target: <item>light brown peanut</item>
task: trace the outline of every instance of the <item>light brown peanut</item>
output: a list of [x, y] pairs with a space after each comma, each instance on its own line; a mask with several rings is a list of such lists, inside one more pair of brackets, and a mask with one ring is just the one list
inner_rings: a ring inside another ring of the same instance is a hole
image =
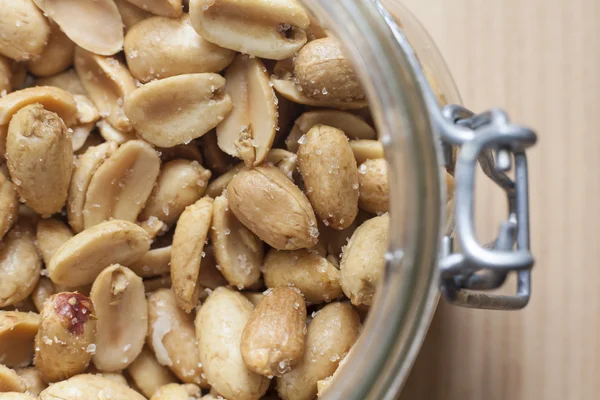
[[82, 374], [52, 385], [40, 393], [39, 400], [55, 400], [59, 399], [80, 400], [102, 399], [121, 400], [145, 400], [145, 397], [135, 391], [127, 386], [107, 378], [99, 375]]
[[193, 27], [205, 39], [222, 47], [231, 49], [258, 57], [279, 60], [291, 57], [307, 42], [306, 30], [311, 22], [301, 6], [293, 0], [279, 0], [275, 1], [259, 0], [240, 1], [236, 0], [190, 0], [190, 15]]
[[317, 382], [330, 376], [334, 373], [340, 362], [355, 342], [360, 332], [360, 317], [349, 304], [336, 302], [328, 305], [319, 311], [308, 325], [305, 348], [303, 358], [299, 364], [291, 372], [277, 379], [277, 390], [282, 400], [307, 400], [314, 399], [317, 394]]
[[129, 268], [137, 275], [143, 278], [149, 278], [169, 274], [170, 270], [170, 265], [172, 246], [165, 247], [152, 249], [145, 254], [144, 256], [134, 263], [130, 264]]
[[73, 127], [72, 130], [72, 137], [71, 135], [72, 141], [73, 150], [77, 155], [79, 150], [83, 148], [87, 140], [95, 127], [95, 123], [89, 123], [85, 124], [81, 124]]
[[358, 171], [359, 185], [359, 207], [364, 210], [371, 213], [383, 213], [389, 211], [389, 195], [387, 169], [387, 164], [385, 159], [376, 159], [368, 160], [361, 164]]
[[384, 158], [384, 150], [382, 145], [379, 141], [375, 140], [351, 140], [349, 143], [355, 157], [357, 164], [361, 164], [368, 160]]
[[121, 16], [114, 2], [110, 0], [96, 0], [88, 4], [75, 0], [34, 0], [35, 4], [50, 18], [59, 25], [63, 32], [77, 45], [89, 51], [102, 55], [111, 55], [121, 51], [123, 44], [123, 32]]
[[83, 214], [84, 225], [86, 229], [111, 218], [129, 221], [136, 221], [150, 195], [160, 171], [160, 158], [152, 146], [140, 140], [131, 140], [121, 145], [105, 162], [101, 164], [91, 178], [86, 194], [86, 199]]
[[42, 275], [39, 280], [31, 295], [32, 300], [38, 312], [41, 312], [44, 302], [53, 295], [57, 292], [56, 288], [50, 279]]
[[39, 104], [34, 104], [25, 107], [18, 111], [11, 120], [8, 132], [6, 153], [7, 163], [12, 180], [16, 185], [17, 191], [28, 206], [38, 213], [44, 215], [49, 215], [60, 211], [66, 200], [72, 171], [73, 159], [73, 151], [70, 133], [65, 125], [58, 115], [46, 110]]
[[12, 91], [12, 80], [13, 76], [12, 65], [12, 61], [5, 57], [0, 54], [0, 93], [4, 93], [6, 94]]
[[63, 284], [72, 287], [92, 283], [104, 268], [113, 264], [120, 264], [127, 265], [140, 259], [149, 250], [150, 242], [147, 232], [135, 224], [127, 221], [117, 220], [111, 220], [94, 226], [76, 235], [64, 244], [56, 251], [47, 267], [50, 277], [54, 283]]
[[177, 378], [171, 373], [169, 369], [161, 365], [157, 360], [153, 352], [145, 346], [139, 356], [128, 366], [127, 371], [129, 375], [135, 384], [140, 390], [142, 394], [148, 398], [152, 397], [158, 388], [167, 384], [176, 382]]
[[42, 219], [38, 221], [36, 235], [37, 245], [39, 250], [46, 265], [50, 263], [50, 260], [57, 249], [74, 236], [69, 228], [61, 220], [54, 218], [51, 219]]
[[182, 12], [182, 0], [128, 0], [133, 4], [153, 14], [161, 16], [174, 18], [180, 16]]
[[231, 97], [233, 108], [232, 112], [216, 128], [219, 147], [226, 153], [241, 159], [250, 167], [258, 165], [263, 162], [274, 141], [278, 121], [277, 108], [277, 101], [274, 90], [270, 85], [269, 76], [265, 66], [259, 59], [239, 54], [225, 73], [226, 84], [225, 89]]
[[246, 227], [240, 223], [229, 207], [229, 203], [226, 196], [221, 195], [215, 199], [213, 204], [212, 227], [210, 235], [216, 261], [223, 275], [231, 285], [236, 286], [239, 290], [254, 285], [259, 279], [261, 274], [260, 269], [262, 265], [264, 255], [263, 250], [264, 245], [260, 239]]
[[[228, 196], [230, 207], [237, 218], [261, 239], [274, 248], [290, 250], [312, 247], [316, 244], [318, 236], [318, 230], [314, 213], [309, 201], [299, 188], [292, 183], [285, 174], [275, 167], [266, 165], [257, 167], [251, 170], [245, 169], [239, 172], [231, 181], [228, 186]], [[257, 192], [257, 187], [262, 189]]]
[[74, 99], [75, 99], [78, 112], [78, 116], [77, 117], [79, 124], [88, 124], [93, 123], [99, 120], [100, 116], [99, 112], [93, 103], [88, 97], [84, 95], [74, 94]]
[[345, 295], [349, 298], [354, 305], [371, 305], [377, 285], [383, 273], [385, 265], [385, 255], [388, 243], [389, 213], [368, 220], [358, 227], [354, 233], [343, 253], [340, 268], [341, 272], [340, 283]]
[[38, 396], [48, 385], [43, 381], [41, 373], [34, 367], [29, 367], [16, 370], [17, 374], [22, 378], [25, 383], [26, 387], [26, 393], [33, 396]]
[[266, 286], [270, 288], [289, 286], [299, 288], [308, 303], [315, 304], [332, 301], [343, 293], [340, 287], [340, 273], [329, 261], [317, 252], [303, 249], [294, 251], [280, 251], [273, 249], [267, 253], [264, 265], [264, 277]]
[[114, 142], [118, 144], [122, 144], [130, 140], [133, 140], [137, 138], [136, 132], [132, 131], [128, 132], [122, 131], [113, 127], [106, 119], [102, 119], [96, 123], [96, 127], [101, 137], [106, 141], [110, 142]]
[[178, 144], [186, 143], [205, 134], [220, 123], [230, 112], [232, 108], [231, 98], [225, 91], [225, 79], [218, 74], [210, 73], [197, 73], [171, 77], [151, 82], [139, 88], [129, 95], [125, 102], [125, 112], [135, 128], [144, 139], [156, 146], [163, 147], [171, 147]]
[[308, 96], [292, 79], [271, 79], [273, 87], [281, 96], [290, 101], [299, 104], [316, 107], [325, 107], [334, 108], [342, 110], [350, 110], [366, 108], [368, 106], [368, 102], [364, 99], [339, 100], [327, 97], [321, 98], [316, 98]]
[[298, 289], [286, 287], [281, 287], [267, 290], [263, 298], [257, 305], [243, 331], [240, 347], [243, 360], [247, 367], [257, 373], [267, 376], [281, 376], [287, 373], [301, 360], [304, 350], [304, 344], [306, 329], [306, 306], [303, 297]]
[[122, 19], [124, 27], [126, 32], [139, 22], [143, 21], [145, 19], [152, 17], [152, 14], [146, 11], [141, 8], [134, 5], [127, 0], [115, 0], [115, 3], [118, 9]]
[[211, 172], [202, 167], [197, 161], [191, 161], [180, 159], [167, 162], [163, 165], [155, 187], [149, 197], [146, 205], [141, 214], [140, 218], [144, 220], [153, 216], [161, 220], [168, 226], [175, 224], [186, 207], [193, 204], [201, 198], [206, 190], [209, 180], [211, 176]]
[[123, 110], [123, 106], [126, 96], [133, 92], [136, 88], [133, 78], [125, 65], [116, 58], [101, 56], [77, 47], [75, 51], [74, 64], [77, 74], [90, 99], [94, 102], [101, 115], [106, 118], [113, 127], [124, 132], [128, 132], [132, 130], [130, 122]]
[[344, 132], [338, 129], [324, 125], [317, 125], [309, 130], [304, 139], [301, 139], [298, 151], [298, 168], [304, 180], [307, 195], [317, 215], [325, 225], [338, 229], [343, 229], [349, 226], [354, 220], [358, 212], [359, 187], [358, 182], [358, 172], [355, 160]]
[[195, 323], [199, 357], [204, 369], [208, 381], [212, 388], [227, 398], [239, 400], [257, 400], [267, 391], [269, 384], [269, 379], [248, 369], [244, 364], [240, 350], [240, 344], [243, 330], [253, 312], [253, 306], [242, 294], [220, 286], [211, 294], [198, 312]]
[[235, 52], [220, 47], [205, 40], [195, 32], [191, 25], [188, 14], [184, 14], [180, 18], [152, 17], [141, 22], [129, 30], [125, 38], [124, 48], [128, 66], [133, 76], [143, 83], [154, 80], [184, 74], [212, 72], [216, 73], [226, 68], [234, 60]]
[[200, 388], [198, 386], [191, 384], [183, 384], [181, 385], [172, 383], [174, 384], [169, 384], [162, 387], [152, 396], [151, 400], [181, 400], [198, 399], [201, 394]]
[[29, 313], [13, 311], [0, 311], [0, 359], [3, 364], [11, 368], [15, 368], [30, 365], [33, 359], [34, 339], [39, 327], [39, 315], [35, 313]]
[[33, 74], [40, 77], [52, 76], [62, 72], [71, 66], [73, 62], [74, 48], [74, 44], [62, 31], [59, 26], [54, 23], [50, 23], [50, 34], [48, 39], [48, 43], [41, 54], [27, 62], [27, 69]]
[[204, 388], [208, 387], [198, 356], [193, 316], [187, 314], [179, 308], [175, 297], [172, 291], [167, 289], [162, 289], [152, 293], [148, 297], [148, 306], [149, 314], [147, 343], [156, 355], [160, 364], [168, 366], [173, 373], [183, 382], [198, 385]]
[[63, 380], [83, 372], [87, 367], [92, 357], [96, 327], [96, 321], [94, 317], [94, 306], [89, 298], [77, 293], [63, 292], [52, 296], [44, 304], [40, 316], [40, 324], [35, 340], [35, 366], [42, 375], [43, 380], [47, 382], [54, 382]]
[[71, 93], [72, 94], [87, 95], [87, 94], [81, 83], [78, 76], [74, 69], [70, 69], [66, 71], [59, 74], [47, 77], [41, 78], [36, 79], [36, 86], [55, 87]]
[[0, 98], [0, 125], [7, 125], [18, 111], [29, 105], [37, 103], [41, 104], [45, 110], [56, 113], [63, 121], [68, 128], [77, 122], [77, 107], [76, 102], [72, 94], [56, 87], [44, 86], [38, 86], [29, 88], [18, 90]]
[[21, 392], [21, 393], [26, 391], [26, 384], [24, 380], [12, 369], [0, 363], [0, 394], [4, 392]]
[[1, 0], [0, 5], [2, 12], [0, 15], [0, 30], [2, 34], [0, 37], [0, 54], [17, 61], [21, 61], [28, 60], [41, 55], [44, 50], [50, 34], [50, 29], [46, 20], [40, 11], [31, 0], [16, 1], [8, 0]]
[[18, 219], [19, 203], [17, 191], [15, 186], [4, 173], [0, 172], [0, 241]]
[[180, 307], [189, 314], [198, 304], [199, 288], [197, 282], [201, 266], [204, 245], [211, 225], [213, 206], [213, 200], [209, 197], [204, 197], [186, 208], [179, 219], [173, 238], [171, 262], [171, 276], [173, 283], [173, 291]]

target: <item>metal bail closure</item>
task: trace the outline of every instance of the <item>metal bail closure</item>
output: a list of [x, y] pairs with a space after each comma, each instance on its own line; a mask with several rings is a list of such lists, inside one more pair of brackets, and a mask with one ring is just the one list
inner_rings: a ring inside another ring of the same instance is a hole
[[[455, 178], [456, 185], [455, 202], [456, 236], [461, 252], [452, 253], [453, 239], [449, 237], [444, 238], [444, 253], [440, 263], [442, 293], [451, 303], [465, 307], [504, 310], [521, 309], [529, 302], [531, 287], [531, 272], [534, 262], [530, 249], [529, 225], [528, 172], [525, 150], [536, 143], [536, 134], [529, 128], [511, 124], [503, 111], [493, 110], [476, 115], [461, 106], [447, 105], [442, 112], [444, 121], [438, 121], [447, 156], [446, 163], [451, 165], [456, 161]], [[478, 163], [486, 175], [505, 191], [508, 202], [508, 218], [500, 225], [498, 237], [491, 245], [481, 245], [476, 239], [474, 223], [474, 193], [476, 168]], [[517, 273], [517, 287], [515, 295], [504, 295], [485, 293], [504, 285], [507, 275], [512, 272]], [[452, 145], [460, 146], [456, 160], [451, 159], [454, 152], [449, 150]], [[506, 173], [513, 170], [515, 179], [510, 178]]]

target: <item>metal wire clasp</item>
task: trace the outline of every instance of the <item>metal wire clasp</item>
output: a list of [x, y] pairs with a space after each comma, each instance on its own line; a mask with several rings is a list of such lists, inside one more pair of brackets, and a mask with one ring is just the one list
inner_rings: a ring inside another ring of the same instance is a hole
[[[477, 115], [458, 105], [448, 105], [442, 111], [443, 119], [438, 125], [444, 145], [446, 165], [455, 165], [456, 190], [455, 195], [455, 237], [461, 250], [452, 253], [454, 238], [444, 237], [443, 257], [440, 262], [442, 294], [452, 303], [465, 307], [506, 310], [523, 308], [529, 301], [531, 289], [531, 272], [534, 262], [530, 249], [529, 225], [528, 172], [525, 150], [536, 143], [536, 135], [531, 129], [510, 123], [506, 114], [500, 110], [493, 110]], [[491, 245], [481, 245], [476, 238], [474, 224], [474, 201], [475, 174], [478, 162], [486, 175], [505, 191], [508, 202], [508, 217], [500, 226], [496, 240]], [[490, 294], [485, 291], [502, 287], [509, 272], [517, 272], [517, 289], [515, 295]], [[460, 146], [455, 161], [453, 147]], [[511, 169], [514, 173], [514, 179], [506, 175]]]

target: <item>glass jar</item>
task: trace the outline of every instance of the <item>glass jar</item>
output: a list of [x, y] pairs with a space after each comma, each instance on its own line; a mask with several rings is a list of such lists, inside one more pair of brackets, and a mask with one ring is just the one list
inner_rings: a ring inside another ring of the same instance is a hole
[[[534, 262], [529, 250], [526, 148], [535, 143], [535, 134], [527, 128], [511, 125], [503, 112], [496, 110], [476, 115], [457, 105], [462, 102], [442, 57], [421, 25], [397, 0], [302, 0], [318, 22], [328, 29], [342, 42], [363, 84], [387, 159], [390, 197], [390, 229], [386, 268], [362, 335], [326, 392], [326, 399], [392, 399], [396, 397], [419, 351], [441, 291], [450, 302], [469, 307], [500, 309], [517, 309], [525, 306], [529, 298], [530, 270]], [[484, 246], [476, 242], [473, 224], [473, 192], [475, 169], [477, 162], [489, 177], [505, 190], [509, 205], [509, 215], [494, 243]], [[516, 273], [518, 277], [517, 293], [512, 296], [489, 294], [481, 291], [501, 287], [508, 273]], [[455, 207], [448, 207], [450, 215], [446, 215], [446, 183], [441, 173], [445, 167], [456, 176]], [[440, 107], [440, 92], [452, 105]], [[452, 223], [445, 225], [446, 218], [457, 221], [455, 232]], [[514, 171], [514, 180], [505, 174]], [[462, 251], [453, 253], [454, 247], [460, 247]]]

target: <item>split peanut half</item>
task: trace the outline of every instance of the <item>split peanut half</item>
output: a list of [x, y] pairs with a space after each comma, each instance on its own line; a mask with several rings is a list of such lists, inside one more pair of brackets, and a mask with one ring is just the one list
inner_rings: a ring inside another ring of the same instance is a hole
[[39, 327], [39, 315], [35, 313], [29, 313], [13, 311], [0, 311], [0, 358], [3, 364], [11, 368], [23, 367], [31, 364], [33, 359], [34, 341], [36, 335]]
[[172, 246], [167, 246], [160, 248], [152, 249], [137, 261], [129, 265], [129, 267], [135, 274], [143, 278], [147, 278], [165, 275], [170, 273], [170, 266]]
[[26, 387], [26, 392], [28, 395], [23, 395], [22, 399], [23, 398], [29, 399], [33, 399], [35, 397], [27, 397], [30, 395], [34, 396], [38, 396], [48, 385], [43, 381], [41, 374], [35, 367], [27, 367], [27, 368], [16, 369], [17, 374], [22, 378], [25, 383]]
[[51, 219], [42, 219], [38, 222], [36, 234], [37, 245], [45, 264], [48, 265], [56, 250], [66, 242], [73, 237], [73, 234], [66, 224], [58, 219], [53, 218]]
[[68, 70], [59, 74], [47, 77], [36, 79], [36, 86], [42, 86], [59, 88], [72, 94], [87, 95], [87, 94], [81, 83], [78, 76], [74, 69], [68, 69]]
[[379, 159], [385, 158], [383, 146], [379, 141], [375, 140], [351, 140], [349, 144], [352, 150], [357, 163], [359, 165], [363, 163], [368, 160]]
[[68, 128], [77, 122], [77, 104], [72, 94], [60, 88], [47, 86], [37, 86], [15, 91], [0, 98], [0, 125], [7, 125], [19, 110], [29, 105], [37, 103], [41, 104], [45, 110], [56, 113], [63, 121]]
[[170, 371], [167, 367], [163, 366], [157, 361], [156, 357], [152, 351], [145, 346], [136, 359], [128, 366], [127, 371], [133, 382], [139, 389], [143, 395], [148, 398], [152, 397], [159, 388], [170, 383], [174, 383], [178, 380]]
[[0, 363], [0, 397], [3, 392], [9, 392], [20, 393], [25, 392], [26, 388], [26, 384], [24, 380], [16, 373], [16, 371]]
[[31, 295], [32, 300], [38, 312], [42, 311], [44, 302], [53, 295], [57, 293], [57, 289], [53, 283], [48, 277], [42, 276], [39, 280]]
[[120, 383], [115, 382], [108, 378], [102, 376], [90, 374], [82, 374], [52, 385], [40, 393], [39, 400], [46, 400], [68, 399], [77, 400], [100, 399], [108, 397], [112, 400], [145, 400], [145, 397], [134, 390]]
[[145, 19], [152, 17], [151, 13], [133, 4], [128, 0], [114, 0], [122, 19], [124, 27], [126, 32], [139, 22], [143, 21]]

